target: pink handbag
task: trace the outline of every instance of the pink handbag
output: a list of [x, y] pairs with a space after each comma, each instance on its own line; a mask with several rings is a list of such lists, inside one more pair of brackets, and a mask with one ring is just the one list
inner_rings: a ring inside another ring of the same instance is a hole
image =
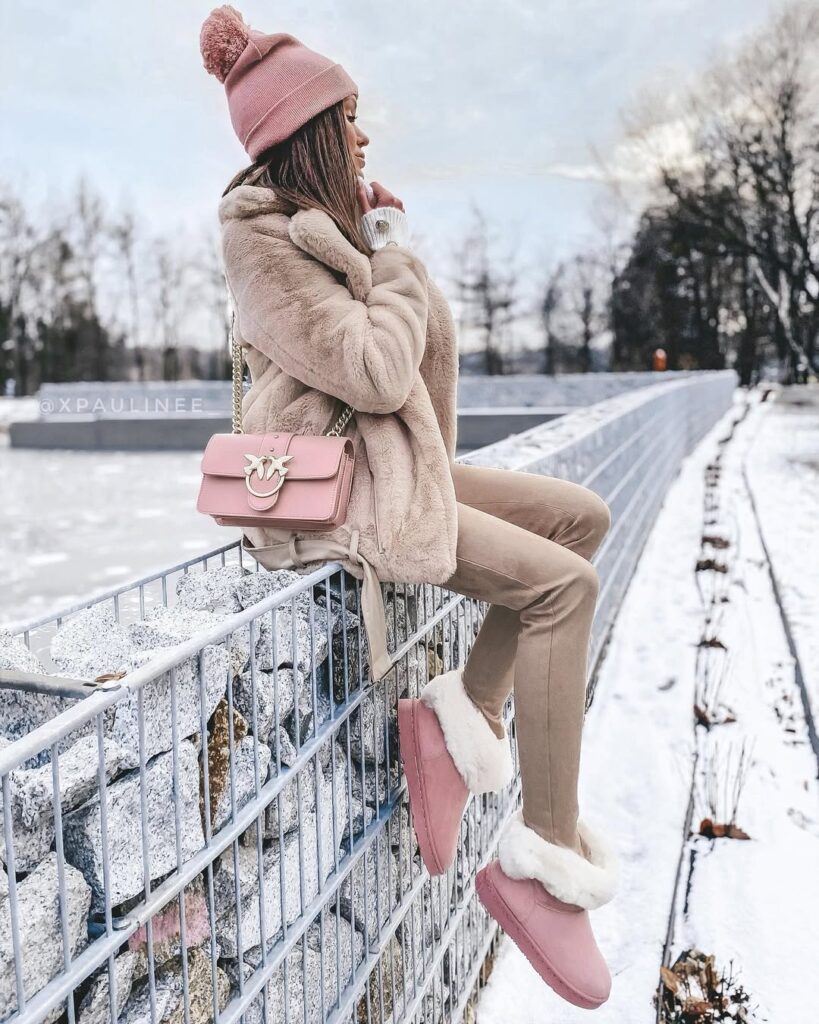
[[213, 434], [204, 451], [201, 462], [202, 478], [196, 506], [198, 511], [211, 516], [221, 525], [278, 527], [302, 531], [327, 529], [345, 523], [353, 476], [354, 447], [351, 439], [340, 434], [355, 411], [348, 404], [332, 428], [320, 436], [288, 432], [245, 434], [241, 424], [243, 354], [235, 339], [231, 317], [231, 338], [233, 381], [232, 433]]

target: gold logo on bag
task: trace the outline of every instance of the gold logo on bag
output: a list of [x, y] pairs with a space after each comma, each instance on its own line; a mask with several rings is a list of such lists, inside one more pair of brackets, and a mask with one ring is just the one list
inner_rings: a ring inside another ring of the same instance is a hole
[[[248, 463], [244, 468], [247, 490], [257, 497], [266, 498], [275, 495], [283, 484], [288, 467], [284, 464], [292, 459], [293, 455], [276, 456], [272, 454], [255, 455], [250, 453], [244, 453]], [[255, 471], [259, 481], [271, 479], [274, 472], [278, 472], [278, 480], [275, 487], [267, 492], [260, 492], [254, 489], [251, 482], [252, 475]], [[268, 463], [266, 471], [264, 463]]]

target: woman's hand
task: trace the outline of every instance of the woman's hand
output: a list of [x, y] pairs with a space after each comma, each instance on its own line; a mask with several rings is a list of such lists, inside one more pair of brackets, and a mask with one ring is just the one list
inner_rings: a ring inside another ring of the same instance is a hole
[[403, 202], [396, 197], [383, 186], [375, 181], [369, 182], [374, 194], [373, 202], [369, 200], [361, 177], [357, 177], [356, 184], [356, 190], [362, 213], [368, 213], [375, 208], [393, 206], [405, 212]]

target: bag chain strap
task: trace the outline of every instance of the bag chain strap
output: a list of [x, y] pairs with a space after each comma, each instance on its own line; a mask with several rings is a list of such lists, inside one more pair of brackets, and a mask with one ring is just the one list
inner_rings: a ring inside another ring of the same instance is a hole
[[[231, 309], [231, 319], [230, 336], [232, 355], [233, 398], [232, 403], [232, 433], [237, 434], [244, 433], [242, 425], [242, 404], [243, 390], [242, 386], [243, 374], [243, 353], [241, 347], [236, 342], [234, 330], [235, 312]], [[346, 404], [344, 409], [333, 426], [325, 432], [325, 436], [340, 436], [354, 412], [352, 406]]]

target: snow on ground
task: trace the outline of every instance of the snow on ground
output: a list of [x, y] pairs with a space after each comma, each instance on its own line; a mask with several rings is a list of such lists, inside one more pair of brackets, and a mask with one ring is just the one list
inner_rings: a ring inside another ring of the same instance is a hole
[[0, 395], [0, 432], [7, 430], [10, 423], [15, 421], [36, 419], [39, 415], [39, 400], [35, 397], [13, 398]]
[[239, 530], [216, 526], [210, 518], [196, 511], [195, 505], [200, 479], [200, 452], [96, 452], [11, 448], [0, 441], [0, 478], [3, 498], [0, 508], [0, 625], [8, 626], [62, 609], [71, 603], [239, 539]]
[[748, 473], [763, 527], [766, 543], [773, 558], [803, 670], [811, 695], [814, 718], [819, 718], [819, 545], [818, 521], [819, 511], [819, 387], [788, 388], [759, 421], [748, 463]]
[[[701, 551], [704, 471], [746, 398], [738, 391], [734, 405], [684, 462], [655, 523], [613, 631], [584, 734], [581, 801], [584, 816], [613, 841], [621, 859], [622, 883], [615, 901], [591, 913], [594, 929], [613, 976], [612, 996], [593, 1016], [603, 1024], [648, 1024], [656, 1019], [653, 1003], [683, 834], [695, 745], [692, 721], [696, 649], [706, 615], [693, 570]], [[684, 906], [688, 848], [672, 959], [690, 944], [716, 956], [719, 967], [733, 958], [740, 979], [762, 1011], [755, 1019], [782, 1024], [808, 1024], [803, 995], [819, 942], [819, 827], [817, 823], [816, 765], [807, 747], [787, 648], [740, 475], [740, 456], [761, 417], [773, 416], [771, 404], [758, 405], [754, 397], [754, 409], [738, 431], [718, 490], [732, 502], [730, 534], [739, 539], [739, 553], [724, 615], [726, 639], [733, 657], [732, 682], [724, 697], [739, 721], [710, 730], [722, 749], [745, 734], [755, 737], [754, 758], [737, 822], [752, 835], [751, 841], [692, 839], [697, 850], [688, 905]], [[588, 1012], [568, 1005], [544, 985], [515, 945], [506, 939], [478, 1006], [477, 1024], [566, 1024], [589, 1020]], [[805, 554], [817, 543], [810, 532], [790, 542]], [[795, 721], [781, 725], [773, 705]], [[791, 501], [810, 500], [806, 491], [798, 490]], [[692, 828], [698, 829], [701, 813], [698, 805]], [[809, 522], [801, 512], [790, 520]]]

